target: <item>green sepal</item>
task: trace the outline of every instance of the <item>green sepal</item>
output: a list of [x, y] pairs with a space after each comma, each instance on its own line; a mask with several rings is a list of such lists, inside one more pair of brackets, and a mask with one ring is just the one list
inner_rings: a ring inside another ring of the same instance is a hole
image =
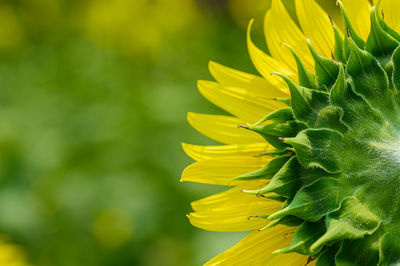
[[264, 167], [258, 170], [235, 177], [232, 181], [243, 180], [252, 180], [265, 179], [269, 179], [273, 177], [285, 164], [290, 158], [290, 156], [282, 156], [273, 159]]
[[278, 150], [284, 151], [285, 150], [288, 148], [290, 148], [290, 145], [283, 142], [281, 137], [276, 135], [269, 134], [265, 131], [261, 130], [263, 128], [260, 126], [253, 126], [255, 127], [247, 126], [238, 126], [249, 130], [251, 130], [257, 133], [261, 136], [270, 144], [275, 148]]
[[[335, 83], [332, 88], [330, 95], [330, 101], [333, 105], [338, 107], [342, 110], [340, 119], [344, 125], [348, 126], [352, 122], [352, 118], [355, 112], [354, 107], [355, 106], [348, 102], [349, 97], [351, 94], [351, 98], [355, 98], [357, 97], [352, 90], [348, 88], [347, 84], [344, 70], [343, 66], [340, 66], [339, 74], [337, 79]], [[356, 100], [354, 99], [353, 102]]]
[[346, 72], [351, 78], [354, 85], [353, 88], [355, 92], [359, 94], [373, 107], [386, 114], [392, 115], [394, 108], [392, 98], [393, 100], [393, 92], [389, 88], [389, 83], [387, 75], [384, 69], [380, 65], [378, 61], [369, 53], [357, 47], [353, 41], [350, 41], [350, 45], [351, 53], [347, 65]]
[[313, 57], [315, 64], [315, 70], [317, 78], [317, 81], [320, 88], [326, 88], [330, 89], [335, 82], [339, 71], [339, 67], [338, 66], [333, 60], [319, 55], [315, 49], [312, 45], [308, 39], [308, 46], [311, 53]]
[[317, 253], [320, 251], [311, 251], [310, 248], [313, 243], [325, 232], [325, 226], [323, 222], [312, 223], [308, 222], [304, 222], [297, 230], [294, 235], [290, 245], [284, 248], [277, 250], [272, 253], [277, 254], [293, 252], [296, 252], [303, 255], [312, 255]]
[[260, 189], [259, 193], [262, 194], [273, 192], [288, 198], [292, 198], [296, 193], [301, 185], [301, 180], [297, 174], [297, 169], [301, 166], [296, 158], [292, 157], [291, 159], [287, 161], [285, 165], [275, 174], [269, 183], [265, 188]]
[[270, 194], [266, 195], [263, 195], [263, 197], [269, 199], [280, 202], [284, 202], [287, 201], [287, 198], [281, 196], [276, 194]]
[[335, 106], [329, 105], [320, 110], [318, 114], [317, 118], [313, 126], [313, 127], [318, 128], [329, 128], [337, 131], [342, 133], [346, 132], [348, 128], [340, 121], [342, 116], [342, 114], [341, 109]]
[[315, 75], [310, 71], [306, 69], [302, 61], [299, 57], [295, 50], [290, 46], [286, 44], [285, 44], [290, 50], [296, 62], [298, 73], [299, 84], [300, 86], [318, 90], [318, 86]]
[[390, 233], [386, 233], [382, 238], [380, 242], [380, 260], [378, 265], [381, 266], [390, 266], [399, 265], [400, 263], [400, 237], [394, 235]]
[[287, 123], [283, 124], [284, 123], [279, 123], [269, 124], [261, 126], [250, 126], [249, 129], [258, 133], [262, 135], [265, 134], [280, 137], [292, 137], [296, 136], [299, 132], [303, 130], [308, 127], [303, 123], [294, 121], [288, 121]]
[[340, 166], [338, 162], [332, 155], [332, 148], [338, 145], [343, 139], [343, 135], [337, 131], [329, 129], [306, 129], [299, 133], [295, 138], [291, 138], [285, 139], [285, 143], [292, 145], [295, 150], [298, 159], [301, 164], [306, 168], [311, 167], [319, 167], [323, 169], [329, 173], [337, 173], [341, 171]]
[[290, 216], [281, 217], [283, 218], [278, 219], [280, 224], [290, 227], [296, 227], [301, 225], [304, 221], [298, 217], [292, 216], [288, 215]]
[[306, 169], [299, 163], [296, 157], [292, 157], [272, 178], [268, 184], [264, 188], [254, 191], [254, 193], [259, 195], [273, 192], [282, 196], [289, 199], [292, 199], [300, 188], [305, 184], [309, 184], [320, 177], [327, 174], [325, 171], [319, 168], [310, 168]]
[[337, 26], [333, 24], [332, 26], [334, 31], [335, 40], [334, 59], [337, 61], [344, 63], [346, 62], [346, 58], [344, 50], [344, 42], [343, 37], [340, 31], [337, 27]]
[[289, 98], [276, 98], [276, 100], [290, 107], [291, 107], [291, 99]]
[[336, 266], [335, 259], [335, 257], [341, 245], [335, 244], [330, 247], [326, 248], [325, 248], [324, 252], [319, 256], [317, 262], [316, 261], [316, 266]]
[[364, 49], [365, 45], [365, 43], [361, 37], [357, 34], [352, 25], [345, 9], [342, 2], [343, 1], [337, 0], [337, 2], [340, 8], [342, 15], [346, 31], [347, 31], [347, 35], [352, 38], [359, 48]]
[[281, 123], [294, 120], [293, 113], [291, 108], [281, 108], [283, 109], [279, 109], [270, 113], [260, 120], [251, 126], [257, 126], [267, 121], [271, 121], [277, 123]]
[[346, 239], [356, 239], [361, 238], [368, 234], [369, 236], [376, 231], [380, 224], [379, 218], [368, 209], [368, 207], [363, 204], [355, 197], [351, 197], [343, 200], [339, 209], [329, 214], [326, 218], [326, 226], [327, 230], [326, 233], [313, 244], [310, 249], [314, 251], [320, 250], [323, 245], [332, 242], [337, 242]]
[[374, 56], [377, 57], [379, 62], [384, 69], [390, 74], [392, 70], [390, 61], [393, 51], [399, 46], [399, 42], [386, 32], [382, 28], [378, 20], [375, 6], [371, 11], [370, 15], [371, 19], [371, 30], [366, 43], [366, 50]]
[[344, 39], [344, 51], [345, 61], [347, 64], [347, 61], [350, 55], [350, 43], [349, 45], [351, 38], [348, 32], [347, 33], [347, 34]]
[[393, 70], [392, 80], [394, 87], [399, 94], [400, 90], [400, 45], [394, 52], [392, 56]]
[[256, 132], [258, 133], [270, 144], [275, 148], [278, 150], [280, 150], [285, 151], [288, 147], [289, 149], [290, 145], [283, 142], [281, 137], [279, 137], [261, 132]]
[[281, 218], [272, 220], [268, 225], [261, 229], [261, 230], [265, 230], [266, 229], [271, 228], [277, 225], [284, 225], [290, 227], [297, 227], [301, 225], [304, 221], [301, 219], [297, 217], [293, 216], [286, 216]]
[[395, 31], [395, 30], [388, 26], [386, 22], [384, 20], [380, 12], [380, 8], [381, 0], [378, 0], [375, 7], [377, 11], [376, 12], [377, 18], [380, 25], [382, 29], [395, 39], [400, 42], [400, 34]]
[[288, 147], [282, 150], [279, 150], [275, 149], [264, 152], [256, 156], [262, 156], [266, 155], [273, 156], [280, 156], [289, 154], [293, 154], [294, 153], [294, 149], [290, 147]]
[[380, 234], [376, 233], [372, 235], [369, 235], [361, 239], [351, 240], [344, 240], [342, 243], [339, 251], [336, 255], [336, 265], [339, 266], [370, 265], [377, 265], [379, 261], [379, 242]]
[[281, 74], [276, 73], [284, 79], [288, 86], [290, 90], [291, 96], [292, 108], [294, 115], [296, 119], [309, 125], [313, 125], [313, 124], [317, 118], [319, 111], [326, 106], [329, 105], [329, 94], [325, 92], [309, 89], [304, 87], [298, 86], [291, 80], [287, 77]]
[[[340, 119], [344, 125], [350, 128], [358, 128], [368, 130], [374, 127], [365, 127], [365, 120], [363, 120], [363, 117], [367, 116], [371, 117], [371, 121], [368, 123], [374, 123], [379, 124], [383, 123], [381, 116], [377, 114], [369, 104], [360, 96], [353, 91], [350, 84], [347, 83], [343, 66], [341, 66], [338, 78], [331, 91], [330, 96], [330, 101], [333, 105], [338, 107], [342, 110]], [[364, 116], [360, 116], [360, 114], [364, 114]]]
[[337, 208], [342, 198], [345, 198], [347, 192], [337, 179], [329, 177], [323, 177], [304, 187], [298, 191], [293, 200], [289, 205], [277, 212], [270, 215], [268, 219], [275, 219], [283, 217], [287, 215], [292, 215], [300, 218], [306, 221], [315, 222], [319, 220]]

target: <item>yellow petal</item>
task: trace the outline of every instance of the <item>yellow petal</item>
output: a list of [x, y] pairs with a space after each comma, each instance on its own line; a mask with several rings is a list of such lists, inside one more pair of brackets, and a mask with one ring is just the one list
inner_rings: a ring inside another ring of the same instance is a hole
[[271, 222], [264, 218], [254, 217], [260, 213], [271, 214], [279, 210], [281, 207], [270, 204], [263, 204], [262, 202], [246, 201], [243, 203], [247, 203], [247, 209], [242, 206], [240, 210], [234, 209], [229, 209], [211, 212], [198, 212], [190, 213], [188, 217], [192, 225], [204, 230], [222, 232], [246, 231], [263, 228]]
[[270, 158], [258, 157], [226, 157], [228, 158], [211, 159], [209, 160], [196, 162], [190, 165], [183, 171], [181, 181], [187, 181], [201, 183], [220, 185], [227, 185], [239, 183], [244, 181], [236, 181], [232, 182], [232, 179], [240, 175], [254, 171], [259, 169], [266, 165]]
[[268, 47], [270, 52], [273, 57], [289, 65], [293, 71], [296, 71], [296, 64], [291, 53], [289, 51], [282, 43], [287, 43], [296, 50], [303, 62], [306, 68], [310, 69], [314, 69], [314, 62], [307, 46], [306, 38], [298, 27], [291, 18], [280, 0], [273, 0], [271, 8], [267, 13], [264, 22], [264, 30]]
[[267, 80], [272, 84], [281, 90], [286, 94], [289, 94], [289, 91], [283, 80], [275, 75], [271, 75], [271, 72], [279, 72], [288, 76], [295, 79], [297, 76], [297, 70], [293, 68], [292, 69], [286, 65], [282, 62], [280, 62], [274, 58], [266, 54], [256, 46], [253, 42], [251, 38], [251, 28], [253, 23], [253, 19], [249, 24], [247, 32], [247, 44], [250, 56], [253, 64], [259, 73]]
[[[188, 216], [192, 224], [197, 227], [207, 230], [214, 231], [245, 231], [262, 228], [270, 222], [265, 219], [254, 217], [254, 216], [273, 213], [277, 211], [282, 207], [282, 203], [241, 192], [242, 187], [236, 187], [226, 191], [216, 194], [192, 203], [192, 208], [196, 211]], [[266, 185], [267, 180], [262, 180], [260, 181], [250, 181], [245, 184], [246, 189], [258, 189]]]
[[[240, 202], [244, 200], [250, 200], [248, 199], [254, 200], [254, 195], [247, 194], [241, 192], [242, 189], [253, 190], [259, 189], [265, 186], [270, 180], [258, 180], [248, 181], [244, 182], [238, 186], [234, 187], [223, 192], [218, 193], [199, 200], [195, 201], [191, 203], [192, 209], [197, 212], [211, 211], [219, 208], [219, 206], [226, 206], [231, 202]], [[281, 207], [281, 203], [273, 201], [275, 203]]]
[[240, 211], [236, 211], [232, 213], [227, 211], [203, 213], [190, 213], [188, 217], [192, 225], [201, 229], [211, 231], [224, 232], [246, 231], [263, 228], [270, 222], [264, 218], [253, 218], [248, 216], [254, 216], [261, 213], [260, 211], [268, 212], [270, 214], [280, 209], [279, 207], [273, 208], [266, 208], [261, 204], [257, 204], [252, 201], [251, 209]]
[[[398, 32], [400, 31], [400, 21], [399, 17], [400, 11], [400, 1], [398, 0], [383, 0], [381, 3], [381, 10], [383, 11], [384, 15], [384, 19], [387, 24], [391, 27]], [[374, 4], [376, 4], [378, 0], [374, 0]]]
[[[231, 114], [249, 123], [254, 123], [258, 121], [266, 115], [275, 110], [286, 106], [282, 103], [273, 99], [254, 94], [244, 89], [232, 87], [223, 86], [215, 82], [207, 81], [198, 81], [198, 88], [200, 92], [204, 97], [217, 106], [218, 106]], [[269, 97], [271, 96], [267, 95], [265, 96]]]
[[345, 8], [354, 29], [365, 41], [369, 35], [370, 29], [370, 12], [371, 6], [368, 0], [341, 0]]
[[[310, 39], [319, 54], [327, 57], [331, 57], [331, 53], [333, 52], [335, 44], [334, 34], [332, 26], [328, 16], [326, 12], [313, 0], [296, 0], [296, 11], [299, 22], [305, 36]], [[312, 16], [312, 19], [309, 17]]]
[[223, 265], [252, 265], [256, 266], [269, 265], [291, 265], [304, 266], [307, 261], [307, 256], [296, 254], [298, 253], [280, 254], [272, 254], [273, 251], [289, 245], [292, 238], [292, 233], [297, 229], [283, 226], [276, 226], [267, 230], [259, 231], [253, 231], [233, 247], [220, 254], [205, 264], [206, 266]]
[[282, 90], [276, 87], [269, 81], [261, 77], [250, 74], [233, 69], [211, 61], [209, 64], [209, 70], [211, 74], [221, 85], [231, 87], [240, 88], [245, 90], [249, 93], [271, 97], [281, 98], [288, 97], [289, 94]]
[[243, 125], [247, 123], [247, 122], [234, 117], [218, 115], [212, 115], [192, 113], [188, 113], [188, 121], [192, 127], [204, 135], [219, 142], [226, 144], [238, 144], [259, 143], [264, 142], [264, 139], [259, 135], [249, 130], [238, 128], [238, 125]]
[[209, 159], [227, 157], [250, 156], [256, 156], [272, 148], [272, 146], [265, 142], [263, 143], [238, 144], [215, 146], [192, 145], [190, 144], [182, 143], [182, 146], [186, 154], [196, 161], [208, 160]]

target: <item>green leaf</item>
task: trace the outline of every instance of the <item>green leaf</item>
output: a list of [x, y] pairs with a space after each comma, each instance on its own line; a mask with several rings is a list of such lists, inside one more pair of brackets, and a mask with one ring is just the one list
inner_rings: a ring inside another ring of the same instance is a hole
[[302, 131], [294, 138], [285, 139], [285, 143], [292, 145], [295, 150], [298, 159], [304, 167], [319, 167], [330, 173], [337, 173], [341, 171], [339, 163], [333, 155], [333, 151], [337, 150], [343, 138], [342, 134], [336, 131], [328, 129], [308, 129]]
[[325, 107], [329, 105], [329, 94], [325, 92], [309, 89], [304, 87], [298, 86], [291, 80], [287, 77], [281, 74], [276, 73], [284, 79], [288, 86], [290, 90], [291, 94], [291, 104], [294, 115], [296, 119], [309, 125], [313, 125], [314, 124], [320, 110]]
[[380, 257], [379, 266], [392, 266], [399, 265], [400, 263], [400, 237], [389, 233], [386, 233], [382, 238], [380, 244]]
[[340, 209], [329, 214], [326, 219], [326, 224], [327, 232], [312, 245], [310, 249], [314, 251], [320, 250], [323, 245], [332, 242], [337, 242], [338, 240], [351, 239], [356, 239], [361, 238], [365, 235], [374, 233], [380, 225], [380, 221], [378, 217], [370, 211], [368, 207], [362, 203], [355, 197], [351, 197], [344, 200], [341, 204]]
[[325, 226], [323, 222], [313, 223], [308, 222], [304, 222], [297, 230], [294, 235], [291, 244], [287, 247], [277, 250], [273, 252], [274, 254], [294, 252], [304, 255], [312, 255], [317, 253], [320, 251], [310, 251], [310, 247], [325, 231]]
[[244, 174], [234, 178], [233, 180], [250, 180], [265, 179], [269, 179], [273, 177], [285, 164], [290, 158], [290, 156], [282, 156], [271, 160], [266, 166], [256, 171]]
[[287, 215], [292, 215], [300, 218], [306, 221], [315, 222], [319, 220], [337, 208], [342, 198], [346, 195], [346, 191], [336, 178], [323, 177], [308, 185], [299, 190], [290, 204], [284, 208], [268, 217], [268, 219], [275, 219], [283, 217]]
[[314, 59], [315, 63], [315, 71], [317, 76], [317, 80], [319, 87], [327, 87], [330, 91], [330, 89], [335, 82], [339, 71], [339, 68], [337, 64], [334, 60], [319, 55], [312, 45], [308, 39], [308, 46], [311, 53]]

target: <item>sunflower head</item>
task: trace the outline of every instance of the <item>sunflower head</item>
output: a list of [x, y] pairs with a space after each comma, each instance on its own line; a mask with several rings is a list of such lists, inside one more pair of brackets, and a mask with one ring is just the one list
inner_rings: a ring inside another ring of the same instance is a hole
[[[196, 155], [209, 156], [221, 155], [216, 159], [208, 159], [187, 168], [182, 176], [184, 180], [201, 182], [202, 176], [208, 183], [221, 184], [235, 185], [231, 190], [195, 203], [192, 207], [197, 211], [189, 216], [193, 224], [206, 229], [235, 229], [242, 215], [251, 214], [246, 218], [253, 224], [243, 222], [241, 229], [259, 229], [239, 244], [239, 248], [254, 249], [256, 261], [248, 261], [249, 265], [272, 263], [282, 254], [297, 253], [316, 261], [317, 265], [399, 265], [400, 259], [400, 35], [385, 22], [379, 1], [376, 6], [369, 9], [369, 33], [360, 33], [342, 2], [338, 1], [346, 28], [344, 34], [333, 24], [329, 24], [330, 32], [327, 40], [316, 39], [320, 32], [313, 30], [304, 10], [313, 10], [316, 28], [327, 23], [322, 11], [314, 1], [298, 0], [296, 4], [300, 24], [304, 32], [318, 41], [316, 46], [308, 39], [301, 44], [292, 38], [276, 47], [273, 42], [268, 42], [271, 53], [285, 60], [285, 65], [263, 53], [249, 41], [249, 47], [253, 60], [261, 73], [266, 69], [277, 68], [264, 84], [279, 89], [271, 90], [274, 98], [257, 100], [258, 87], [253, 81], [247, 81], [248, 94], [241, 101], [268, 105], [276, 109], [254, 123], [240, 125], [241, 130], [254, 133], [265, 140], [268, 147], [251, 144], [198, 149]], [[265, 252], [271, 247], [265, 240], [275, 244], [279, 242], [268, 237], [268, 230], [277, 237], [284, 232], [293, 233], [290, 243], [273, 251], [276, 256], [261, 253], [258, 244], [265, 245]], [[235, 73], [219, 67], [216, 76], [221, 85], [220, 93], [224, 92], [229, 99], [229, 92], [238, 94], [245, 76], [236, 78], [236, 84], [228, 84], [219, 77]], [[234, 169], [251, 163], [256, 170], [232, 177], [232, 169], [218, 175], [218, 171], [213, 172], [214, 176], [210, 178], [210, 160], [221, 169], [230, 168], [224, 164], [229, 161]], [[266, 23], [279, 14], [285, 18], [280, 1], [273, 1], [272, 10], [266, 15]], [[274, 30], [280, 27], [266, 27], [267, 38], [283, 38], [287, 30], [283, 24], [280, 36], [274, 36]], [[212, 263], [232, 262], [226, 256], [238, 257], [232, 250], [210, 262]], [[287, 25], [295, 36], [305, 37], [295, 24]], [[290, 262], [294, 265], [303, 263], [299, 257], [292, 256]], [[230, 112], [242, 118], [247, 111], [235, 110]], [[287, 85], [290, 97], [281, 95], [284, 91], [282, 81]], [[188, 153], [193, 155], [196, 150], [194, 146], [185, 146]], [[274, 210], [272, 200], [281, 206]], [[333, 45], [323, 45], [324, 41], [331, 41]], [[257, 112], [256, 106], [250, 110]], [[218, 93], [208, 93], [214, 96]]]

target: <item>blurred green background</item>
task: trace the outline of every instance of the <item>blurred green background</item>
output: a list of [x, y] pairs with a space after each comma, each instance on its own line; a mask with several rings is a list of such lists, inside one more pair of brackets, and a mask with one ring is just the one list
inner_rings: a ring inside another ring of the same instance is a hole
[[[207, 64], [209, 59], [250, 72], [255, 73], [248, 58], [245, 40], [245, 28], [250, 18], [258, 18], [254, 36], [258, 44], [265, 49], [261, 28], [262, 18], [269, 5], [269, 1], [259, 0], [31, 0], [0, 0], [0, 232], [9, 236], [10, 241], [24, 248], [29, 264], [41, 266], [199, 265], [230, 246], [245, 234], [205, 232], [192, 227], [185, 216], [190, 210], [189, 202], [215, 192], [217, 188], [203, 185], [179, 183], [181, 170], [192, 161], [181, 151], [180, 142], [200, 144], [211, 142], [189, 127], [186, 121], [186, 112], [222, 113], [205, 101], [196, 90], [196, 79], [209, 79]], [[324, 1], [334, 7], [333, 1]]]

